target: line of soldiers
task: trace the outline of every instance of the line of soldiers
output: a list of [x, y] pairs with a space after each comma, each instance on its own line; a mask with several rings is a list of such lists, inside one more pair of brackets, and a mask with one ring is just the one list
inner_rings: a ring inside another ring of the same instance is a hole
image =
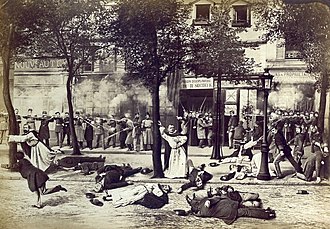
[[[77, 140], [81, 149], [84, 149], [84, 142], [86, 142], [86, 146], [90, 149], [102, 147], [104, 149], [117, 146], [117, 142], [119, 141], [119, 148], [128, 148], [129, 151], [139, 151], [140, 149], [147, 150], [151, 149], [153, 144], [152, 133], [152, 127], [153, 123], [148, 112], [142, 121], [138, 112], [136, 113], [132, 121], [130, 114], [126, 113], [121, 119], [116, 120], [113, 115], [109, 115], [109, 117], [102, 117], [98, 115], [94, 117], [88, 114], [83, 116], [80, 112], [76, 112], [74, 118], [74, 126]], [[40, 125], [38, 131], [39, 138], [48, 146], [50, 137], [49, 122], [54, 123], [54, 130], [56, 138], [56, 146], [62, 148], [65, 137], [68, 146], [71, 146], [71, 137], [69, 112], [65, 112], [63, 117], [60, 112], [56, 112], [53, 116], [48, 115], [46, 111], [42, 112], [41, 116], [31, 114], [34, 111], [30, 108], [27, 115], [20, 116], [17, 109], [15, 109], [16, 118], [19, 125], [21, 124], [22, 118], [26, 120], [24, 124], [28, 124], [30, 129], [36, 130], [36, 121], [40, 121]]]

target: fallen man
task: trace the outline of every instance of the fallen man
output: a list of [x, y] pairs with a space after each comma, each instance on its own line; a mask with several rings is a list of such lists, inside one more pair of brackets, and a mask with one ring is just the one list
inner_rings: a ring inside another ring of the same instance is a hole
[[47, 174], [45, 172], [38, 168], [33, 165], [32, 164], [29, 160], [24, 158], [24, 154], [21, 152], [17, 152], [15, 156], [18, 161], [16, 165], [18, 170], [23, 178], [27, 179], [29, 189], [37, 195], [37, 204], [32, 206], [37, 208], [41, 208], [43, 207], [41, 199], [41, 195], [44, 195], [53, 193], [61, 191], [66, 191], [64, 192], [68, 191], [60, 185], [58, 185], [52, 188], [46, 188], [46, 183], [49, 178]]
[[189, 182], [186, 183], [181, 186], [177, 191], [178, 194], [180, 194], [184, 191], [192, 187], [196, 187], [197, 189], [198, 190], [203, 189], [206, 183], [213, 178], [213, 175], [209, 173], [204, 170], [205, 166], [205, 164], [200, 165], [202, 166], [194, 167], [193, 162], [189, 159], [187, 163], [188, 167], [189, 174], [188, 177]]
[[212, 197], [196, 198], [194, 194], [192, 199], [187, 196], [186, 195], [186, 199], [191, 208], [190, 212], [196, 216], [203, 217], [213, 217], [221, 219], [227, 224], [232, 224], [237, 218], [242, 217], [248, 217], [262, 219], [272, 219], [276, 217], [275, 211], [269, 208], [265, 209], [253, 207], [242, 207], [239, 201], [232, 199], [226, 195], [217, 195]]
[[114, 165], [106, 165], [97, 170], [98, 175], [95, 178], [96, 185], [95, 186], [94, 191], [97, 192], [107, 191], [108, 190], [126, 186], [131, 184], [133, 184], [129, 181], [124, 180], [128, 177], [140, 172], [142, 168], [140, 167], [133, 169], [129, 164], [127, 165], [123, 164], [122, 166]]
[[235, 190], [234, 189], [233, 187], [228, 185], [224, 185], [224, 186], [213, 189], [211, 186], [206, 195], [209, 197], [220, 196], [226, 196], [235, 201], [238, 201], [241, 207], [262, 207], [261, 199], [259, 198], [259, 194], [257, 193], [247, 192], [243, 192]]
[[138, 204], [151, 209], [155, 209], [163, 207], [166, 204], [168, 204], [168, 194], [171, 190], [171, 187], [169, 185], [151, 184], [146, 184], [144, 185], [139, 185], [132, 188], [119, 189], [111, 190], [109, 196], [108, 194], [107, 200], [112, 201], [115, 208], [116, 207], [121, 207], [126, 206], [132, 204]]

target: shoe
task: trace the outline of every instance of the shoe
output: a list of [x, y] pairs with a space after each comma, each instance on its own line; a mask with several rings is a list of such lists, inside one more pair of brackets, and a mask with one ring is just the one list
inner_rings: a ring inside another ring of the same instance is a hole
[[319, 177], [317, 177], [315, 182], [318, 183], [322, 182], [321, 181], [321, 178]]
[[101, 207], [102, 205], [103, 207], [103, 202], [102, 202], [97, 199], [91, 199], [90, 201], [93, 205]]
[[60, 190], [66, 192], [67, 192], [67, 189], [63, 187], [60, 185]]
[[279, 179], [283, 179], [285, 176], [281, 174], [282, 175], [279, 175], [275, 178]]
[[31, 206], [38, 209], [42, 209], [44, 207], [41, 205], [33, 205]]
[[103, 199], [105, 201], [112, 201], [112, 196], [110, 195], [106, 195], [108, 196], [104, 196]]
[[96, 197], [95, 194], [91, 193], [87, 193], [85, 194], [88, 199], [92, 199]]

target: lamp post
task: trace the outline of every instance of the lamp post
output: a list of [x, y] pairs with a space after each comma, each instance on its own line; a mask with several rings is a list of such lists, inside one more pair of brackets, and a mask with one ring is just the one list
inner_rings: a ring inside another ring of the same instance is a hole
[[211, 159], [214, 159], [221, 160], [223, 156], [221, 144], [221, 113], [222, 109], [221, 98], [221, 74], [219, 74], [217, 80], [216, 98], [215, 105], [215, 111], [213, 124], [214, 126], [214, 144], [212, 152]]
[[263, 109], [264, 116], [263, 125], [263, 138], [261, 148], [261, 161], [259, 173], [258, 172], [257, 179], [260, 180], [270, 180], [271, 178], [269, 171], [268, 162], [269, 146], [268, 148], [267, 135], [268, 118], [267, 114], [268, 100], [269, 91], [271, 90], [272, 84], [273, 75], [269, 74], [269, 69], [265, 69], [264, 73], [260, 76], [260, 77], [262, 88], [264, 98]]

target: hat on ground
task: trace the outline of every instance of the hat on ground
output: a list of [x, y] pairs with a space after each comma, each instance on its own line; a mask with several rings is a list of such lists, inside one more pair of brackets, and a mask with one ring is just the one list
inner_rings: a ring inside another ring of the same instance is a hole
[[141, 173], [144, 174], [144, 175], [149, 173], [153, 171], [153, 170], [146, 167], [146, 168], [141, 169]]

